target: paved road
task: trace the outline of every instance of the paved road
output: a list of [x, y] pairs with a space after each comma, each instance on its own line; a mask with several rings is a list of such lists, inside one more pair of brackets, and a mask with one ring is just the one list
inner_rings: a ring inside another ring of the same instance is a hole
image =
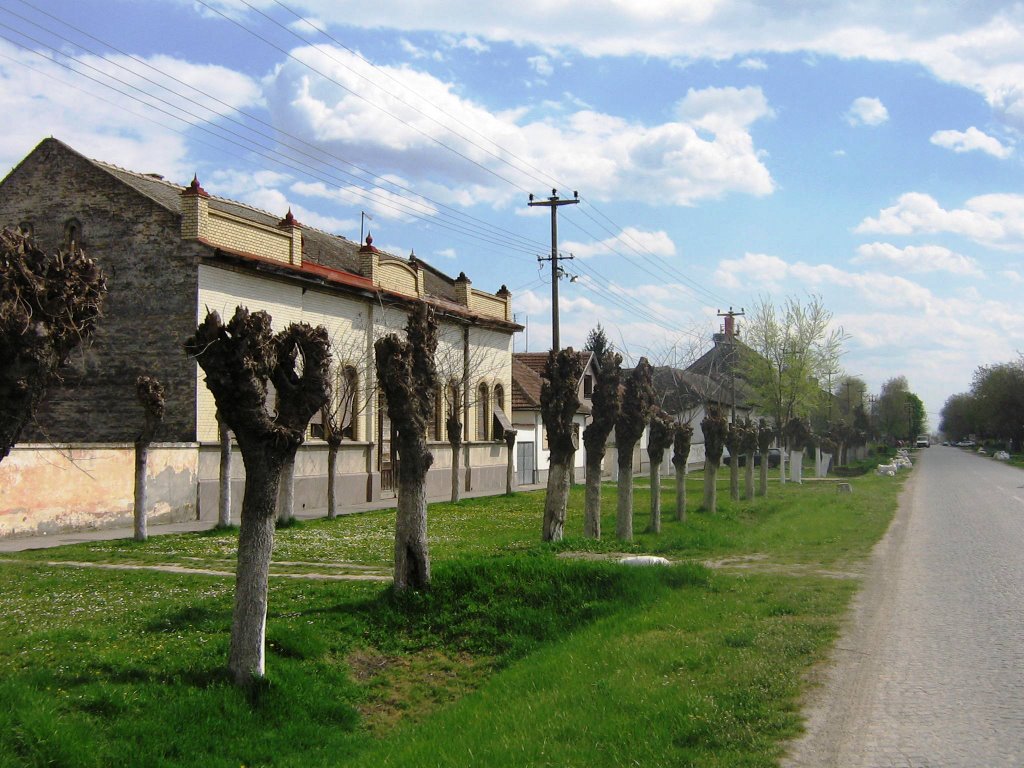
[[793, 746], [786, 766], [860, 768], [981, 768], [1024, 765], [1024, 471], [952, 447], [934, 446], [922, 452], [901, 501], [899, 514], [874, 553], [870, 570], [821, 687], [807, 708], [808, 732]]

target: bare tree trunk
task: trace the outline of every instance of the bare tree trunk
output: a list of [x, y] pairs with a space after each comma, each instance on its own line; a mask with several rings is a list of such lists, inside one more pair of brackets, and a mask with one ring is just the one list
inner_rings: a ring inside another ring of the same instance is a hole
[[660, 462], [656, 463], [652, 458], [650, 465], [651, 507], [651, 517], [648, 532], [655, 533], [661, 533], [661, 494], [660, 471]]
[[686, 521], [687, 506], [686, 489], [687, 466], [684, 464], [675, 464], [676, 496], [676, 520], [682, 522]]
[[517, 433], [515, 430], [506, 430], [504, 434], [504, 438], [507, 448], [506, 481], [506, 496], [512, 496], [515, 482], [514, 461], [514, 449]]
[[451, 503], [458, 503], [461, 498], [461, 489], [462, 485], [461, 470], [461, 456], [462, 452], [461, 445], [457, 444], [450, 444], [452, 453], [451, 492]]
[[286, 459], [281, 471], [280, 485], [278, 499], [278, 522], [284, 524], [291, 522], [294, 516], [294, 484], [295, 456], [293, 455], [290, 459]]
[[148, 459], [149, 443], [140, 440], [135, 442], [135, 475], [134, 498], [134, 540], [140, 542], [146, 541], [148, 537], [146, 512], [148, 504], [148, 494], [146, 478]]
[[786, 476], [787, 460], [786, 449], [784, 445], [780, 445], [780, 460], [779, 467], [780, 473], [779, 478], [782, 485], [786, 485]]
[[137, 542], [146, 541], [148, 536], [146, 516], [148, 505], [147, 471], [149, 447], [163, 418], [165, 407], [165, 396], [163, 388], [159, 381], [153, 376], [138, 376], [135, 384], [136, 396], [144, 411], [144, 426], [135, 441], [134, 537]]
[[328, 447], [327, 489], [328, 505], [328, 519], [336, 519], [338, 514], [337, 505], [336, 474], [337, 476], [337, 463], [340, 446], [333, 442], [329, 442]]
[[427, 510], [426, 485], [423, 478], [412, 478], [404, 477], [400, 479], [396, 520], [394, 586], [399, 591], [409, 588], [420, 590], [429, 587], [431, 577], [427, 541]]
[[218, 413], [218, 429], [220, 452], [218, 492], [218, 527], [225, 528], [231, 526], [231, 516], [232, 496], [231, 492], [232, 470], [232, 446], [230, 430]]
[[704, 492], [703, 505], [706, 512], [713, 514], [717, 511], [717, 477], [718, 467], [717, 462], [706, 460], [705, 465]]
[[240, 526], [234, 612], [232, 622], [228, 667], [236, 683], [243, 686], [265, 675], [265, 634], [268, 598], [269, 571], [275, 535], [275, 503], [281, 479], [281, 463], [264, 456], [246, 461], [246, 475]]
[[633, 450], [631, 445], [628, 450], [619, 449], [618, 454], [619, 461], [618, 465], [619, 469], [618, 480], [616, 532], [617, 538], [623, 541], [633, 541], [633, 489], [632, 460]]
[[746, 453], [746, 460], [744, 486], [744, 500], [752, 500], [754, 497], [754, 453]]
[[730, 457], [729, 471], [730, 493], [730, 497], [734, 502], [739, 500], [739, 454], [732, 454]]
[[542, 541], [559, 541], [563, 539], [566, 510], [571, 483], [569, 461], [557, 462], [552, 460], [549, 467], [545, 502]]
[[589, 450], [586, 455], [585, 480], [584, 536], [595, 539], [601, 539], [601, 498], [602, 494], [601, 477], [601, 456], [595, 456]]
[[768, 464], [769, 462], [767, 452], [763, 452], [760, 466], [758, 496], [767, 496], [768, 476]]

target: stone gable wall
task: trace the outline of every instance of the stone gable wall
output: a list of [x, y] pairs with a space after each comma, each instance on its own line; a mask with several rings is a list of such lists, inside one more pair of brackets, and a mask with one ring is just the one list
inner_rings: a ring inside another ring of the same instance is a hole
[[64, 384], [52, 386], [32, 425], [22, 435], [23, 442], [124, 442], [133, 440], [142, 425], [142, 411], [135, 398], [134, 383], [139, 374], [157, 375], [168, 393], [166, 418], [156, 437], [157, 441], [191, 441], [195, 439], [195, 363], [185, 357], [181, 342], [195, 330], [195, 306], [197, 291], [197, 263], [204, 246], [180, 241], [180, 218], [54, 141], [45, 141], [0, 184], [0, 226], [31, 222], [36, 240], [47, 251], [62, 247], [65, 223], [73, 219], [81, 224], [82, 246], [88, 255], [96, 259], [107, 276], [108, 296], [94, 341], [89, 347], [77, 350], [62, 373]]

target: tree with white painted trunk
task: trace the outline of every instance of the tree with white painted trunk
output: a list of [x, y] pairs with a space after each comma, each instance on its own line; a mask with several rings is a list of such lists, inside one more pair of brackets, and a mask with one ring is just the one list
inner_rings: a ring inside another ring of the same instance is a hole
[[666, 450], [672, 446], [673, 442], [675, 423], [674, 417], [655, 406], [652, 410], [649, 422], [648, 439], [648, 453], [650, 465], [651, 507], [651, 518], [648, 528], [648, 532], [661, 533], [661, 470]]
[[721, 413], [717, 405], [709, 404], [706, 409], [706, 414], [701, 423], [702, 430], [705, 441], [705, 462], [703, 507], [706, 512], [713, 515], [717, 510], [717, 476], [722, 457], [728, 430], [728, 420]]
[[549, 352], [544, 372], [540, 396], [540, 409], [549, 449], [549, 469], [545, 501], [542, 534], [542, 541], [559, 541], [563, 538], [573, 460], [576, 447], [574, 443], [573, 422], [580, 405], [578, 392], [584, 368], [584, 357], [571, 348]]
[[757, 450], [757, 426], [747, 418], [742, 424], [743, 430], [741, 441], [740, 450], [745, 459], [744, 486], [743, 500], [752, 500], [755, 494], [754, 487], [754, 472], [755, 454]]
[[140, 376], [135, 380], [136, 397], [143, 409], [144, 415], [143, 427], [134, 442], [135, 456], [134, 531], [134, 540], [139, 541], [146, 541], [148, 537], [147, 526], [148, 491], [147, 474], [149, 448], [163, 419], [165, 408], [165, 394], [162, 384], [153, 376]]
[[438, 340], [438, 323], [433, 311], [427, 304], [421, 304], [410, 314], [405, 330], [405, 340], [393, 333], [375, 342], [376, 373], [396, 434], [399, 456], [395, 546], [394, 587], [398, 592], [410, 589], [422, 590], [429, 587], [431, 575], [427, 535], [426, 477], [434, 458], [427, 445], [427, 429], [434, 414], [435, 394], [438, 380], [435, 357]]
[[730, 499], [736, 502], [739, 498], [739, 468], [742, 442], [743, 438], [743, 426], [738, 422], [733, 422], [728, 424], [725, 441], [729, 454], [729, 477]]
[[232, 436], [229, 428], [218, 411], [216, 415], [218, 426], [219, 452], [218, 514], [217, 528], [226, 528], [231, 526], [232, 492], [233, 453]]
[[621, 410], [615, 426], [615, 436], [618, 468], [616, 534], [621, 541], [632, 541], [633, 535], [633, 454], [636, 444], [642, 435], [655, 401], [653, 382], [653, 370], [646, 357], [642, 357], [626, 379]]
[[[185, 351], [199, 363], [219, 412], [236, 437], [245, 467], [245, 483], [240, 524], [235, 594], [228, 665], [236, 684], [246, 686], [265, 675], [265, 641], [269, 571], [275, 532], [275, 513], [282, 468], [295, 455], [311, 419], [325, 404], [329, 396], [329, 341], [326, 329], [295, 322], [276, 334], [272, 331], [270, 315], [262, 311], [253, 313], [239, 306], [226, 326], [216, 312], [210, 312], [191, 338], [185, 340]], [[274, 411], [268, 409], [268, 386], [272, 383], [277, 396]]]
[[675, 469], [676, 491], [676, 519], [681, 522], [686, 522], [687, 506], [686, 481], [688, 466], [688, 461], [693, 433], [693, 429], [690, 424], [677, 422], [674, 427], [673, 434], [673, 456], [672, 461]]
[[757, 495], [766, 497], [768, 485], [769, 453], [769, 449], [776, 436], [776, 432], [765, 419], [761, 418], [758, 423], [756, 435], [757, 447], [761, 457], [761, 463], [759, 469], [759, 481]]
[[590, 538], [601, 539], [601, 476], [608, 438], [614, 428], [621, 409], [622, 401], [621, 383], [622, 373], [621, 369], [622, 357], [613, 350], [599, 324], [588, 337], [587, 350], [593, 353], [595, 362], [595, 379], [591, 402], [592, 408], [591, 421], [584, 430], [583, 439], [586, 450], [584, 520], [584, 535]]

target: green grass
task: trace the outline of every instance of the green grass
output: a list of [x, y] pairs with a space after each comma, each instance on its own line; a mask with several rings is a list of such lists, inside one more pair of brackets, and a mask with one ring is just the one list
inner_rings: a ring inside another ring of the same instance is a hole
[[[663, 533], [645, 534], [650, 491], [636, 488], [635, 541], [627, 546], [614, 540], [614, 486], [604, 487], [603, 541], [582, 539], [582, 488], [573, 489], [565, 541], [550, 546], [539, 543], [543, 495], [536, 493], [433, 505], [429, 514], [434, 583], [429, 593], [397, 596], [382, 583], [272, 578], [268, 624], [267, 683], [251, 692], [238, 691], [224, 675], [233, 590], [230, 577], [71, 567], [46, 561], [176, 565], [232, 571], [238, 530], [154, 537], [147, 542], [98, 542], [10, 556], [0, 590], [0, 766], [219, 765], [648, 765], [773, 766], [784, 740], [797, 732], [800, 689], [807, 669], [826, 652], [857, 581], [835, 574], [855, 571], [890, 521], [900, 481], [868, 475], [853, 479], [854, 494], [837, 494], [833, 484], [771, 485], [769, 498], [731, 503], [723, 471], [718, 515], [699, 513], [700, 477], [687, 483], [691, 509], [687, 524], [673, 521], [673, 483], [663, 490]], [[380, 512], [298, 524], [277, 533], [275, 573], [387, 572], [394, 513]], [[670, 568], [625, 568], [611, 557], [620, 552], [658, 553], [678, 563]], [[707, 568], [704, 561], [735, 562], [743, 568]]]

